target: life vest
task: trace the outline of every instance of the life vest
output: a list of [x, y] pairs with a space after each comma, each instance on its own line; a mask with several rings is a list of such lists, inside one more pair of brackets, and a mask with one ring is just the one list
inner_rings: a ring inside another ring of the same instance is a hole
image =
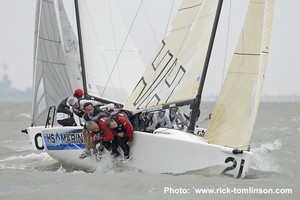
[[[102, 117], [109, 117], [109, 113], [100, 109], [99, 107], [95, 106], [94, 107], [94, 112], [92, 117], [88, 116], [88, 115], [86, 112], [83, 116], [83, 118], [85, 121], [89, 121], [91, 120], [95, 117], [96, 118], [98, 118], [98, 120]], [[101, 115], [99, 114], [102, 113]], [[99, 115], [101, 116], [98, 116]], [[96, 117], [97, 116], [99, 117]]]
[[71, 116], [72, 114], [71, 109], [70, 111], [70, 106], [67, 105], [67, 102], [68, 98], [67, 98], [63, 100], [62, 100], [60, 104], [58, 105], [57, 110], [58, 113], [63, 113], [67, 114]]
[[[73, 115], [73, 112], [79, 117], [82, 117], [85, 112], [80, 109], [81, 108], [77, 109], [73, 109], [75, 108], [71, 109], [74, 111], [72, 112], [70, 109], [71, 105], [70, 107], [67, 103], [69, 97], [63, 100], [62, 101], [58, 106], [57, 108], [57, 112], [61, 113], [65, 113], [71, 116]], [[78, 100], [79, 105], [80, 105], [80, 101], [82, 98]]]
[[102, 118], [106, 118], [110, 116], [109, 115], [107, 112], [103, 111], [101, 112], [100, 112], [91, 118], [91, 121], [93, 121], [97, 123], [98, 125], [98, 121]]
[[118, 125], [116, 128], [113, 129], [118, 133], [121, 132], [126, 132], [126, 129], [125, 128], [121, 123], [119, 119], [119, 114], [123, 114], [124, 117], [129, 120], [132, 125], [132, 121], [129, 119], [132, 119], [133, 113], [129, 111], [124, 109], [119, 109], [121, 110], [115, 111], [111, 113], [109, 118], [114, 119]]
[[122, 109], [115, 111], [111, 113], [111, 116], [114, 116], [120, 114], [120, 113], [125, 114], [125, 115], [129, 120], [133, 115], [133, 113], [131, 111], [123, 109]]
[[110, 118], [114, 119], [117, 123], [117, 124], [121, 124], [120, 123], [118, 116], [118, 115], [122, 113], [122, 115], [123, 113], [125, 117], [130, 121], [130, 119], [131, 119], [133, 115], [132, 112], [131, 112], [127, 110], [121, 109], [122, 110], [118, 110], [111, 113], [109, 117]]

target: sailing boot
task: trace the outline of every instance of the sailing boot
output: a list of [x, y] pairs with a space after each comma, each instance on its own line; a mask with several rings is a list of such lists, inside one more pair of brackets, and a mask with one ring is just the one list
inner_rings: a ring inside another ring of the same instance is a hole
[[122, 161], [123, 164], [128, 162], [132, 157], [131, 155], [126, 155], [128, 156], [125, 156], [121, 159], [123, 159], [123, 163]]
[[78, 157], [81, 159], [83, 159], [92, 155], [91, 151], [89, 150], [84, 150], [84, 152]]

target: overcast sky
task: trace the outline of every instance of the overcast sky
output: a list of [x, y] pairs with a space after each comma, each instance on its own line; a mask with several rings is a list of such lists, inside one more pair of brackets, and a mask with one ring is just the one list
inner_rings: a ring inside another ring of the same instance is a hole
[[[264, 94], [273, 95], [300, 95], [300, 14], [299, 10], [300, 6], [300, 0], [275, 0], [275, 7], [270, 52], [268, 63], [266, 80], [264, 88]], [[12, 81], [13, 87], [22, 90], [31, 87], [32, 83], [33, 53], [33, 36], [36, 0], [0, 0], [0, 25], [1, 29], [0, 36], [0, 79], [2, 79], [4, 72], [3, 64], [5, 63], [8, 68], [4, 70]], [[155, 6], [164, 2], [165, 5], [171, 5], [172, 0], [144, 0], [148, 15], [152, 16], [152, 13], [159, 12], [155, 16], [163, 15], [164, 12], [162, 4], [154, 10]], [[144, 57], [145, 63], [151, 58], [156, 45], [147, 44], [148, 39], [144, 39], [145, 45], [149, 52], [147, 52], [148, 55]], [[154, 19], [153, 24], [166, 23], [168, 16], [167, 14], [163, 17]], [[137, 2], [140, 0], [129, 0], [127, 4], [133, 2]], [[141, 24], [140, 30], [144, 29]], [[134, 9], [137, 8], [133, 6], [130, 8]], [[224, 0], [225, 3], [230, 0]], [[154, 25], [153, 29], [157, 28]], [[163, 38], [158, 38], [159, 41]], [[238, 0], [231, 0], [233, 2]]]

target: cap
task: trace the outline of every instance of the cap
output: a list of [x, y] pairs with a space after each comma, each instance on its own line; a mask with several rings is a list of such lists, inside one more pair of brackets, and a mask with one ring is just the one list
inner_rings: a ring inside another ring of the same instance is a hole
[[78, 99], [72, 96], [70, 97], [69, 97], [67, 101], [69, 105], [74, 106], [78, 101]]
[[83, 97], [84, 92], [83, 91], [83, 90], [79, 88], [74, 91], [74, 96], [78, 98]]

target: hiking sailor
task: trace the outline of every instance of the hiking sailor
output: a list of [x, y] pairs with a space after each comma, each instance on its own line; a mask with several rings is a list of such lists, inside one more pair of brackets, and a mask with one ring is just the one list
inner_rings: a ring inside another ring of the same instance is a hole
[[[100, 117], [98, 121], [97, 122], [93, 120], [89, 121], [85, 124], [86, 128], [86, 130], [90, 133], [91, 137], [91, 138], [94, 142], [94, 145], [96, 145], [96, 143], [100, 143], [100, 151], [104, 150], [102, 148], [102, 147], [106, 147], [104, 148], [109, 151], [111, 150], [111, 140], [112, 142], [114, 138], [112, 133], [110, 129], [106, 126], [106, 122], [104, 117]], [[88, 151], [84, 151], [82, 155], [80, 155], [80, 158], [85, 158], [92, 155], [90, 149], [88, 153]]]
[[111, 114], [111, 115], [106, 121], [106, 125], [112, 132], [114, 136], [114, 140], [112, 142], [112, 154], [116, 157], [120, 155], [118, 148], [119, 146], [122, 149], [124, 154], [123, 159], [123, 163], [124, 163], [131, 159], [130, 151], [130, 147], [132, 143], [133, 133], [133, 128], [131, 123], [125, 113], [119, 112], [114, 113], [116, 114]]
[[[109, 113], [104, 111], [99, 107], [98, 106], [94, 106], [91, 102], [86, 102], [83, 107], [85, 112], [82, 118], [84, 118], [83, 119], [85, 123], [92, 120], [96, 121], [100, 119], [102, 117], [108, 117], [109, 115]], [[85, 149], [80, 158], [84, 158], [92, 154], [90, 150], [92, 146], [93, 146], [93, 153], [96, 153], [96, 145], [93, 145], [91, 144], [93, 143], [92, 138], [90, 133], [87, 129], [85, 124], [83, 128], [82, 132], [84, 136]]]

